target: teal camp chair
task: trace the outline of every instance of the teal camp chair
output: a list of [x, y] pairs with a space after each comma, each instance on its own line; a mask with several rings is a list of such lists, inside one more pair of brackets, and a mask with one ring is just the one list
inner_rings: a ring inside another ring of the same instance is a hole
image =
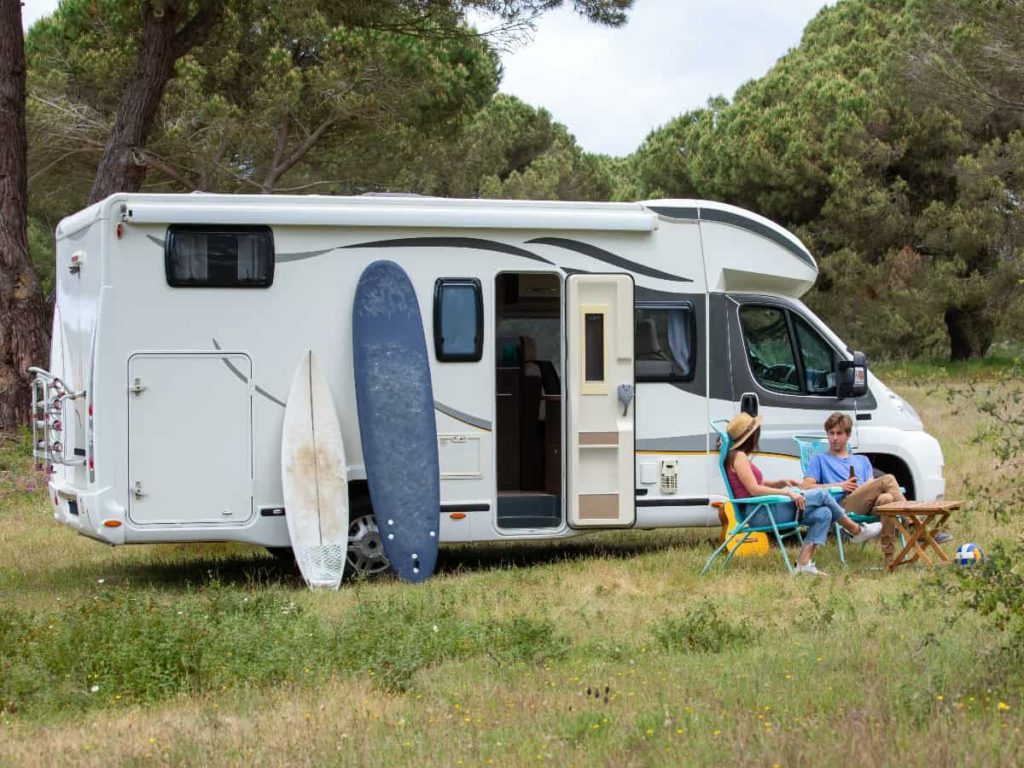
[[[787, 570], [792, 573], [793, 569], [783, 542], [784, 536], [795, 534], [802, 545], [800, 529], [802, 525], [799, 521], [787, 522], [776, 522], [772, 510], [772, 504], [792, 502], [789, 497], [781, 495], [770, 495], [737, 499], [733, 495], [725, 467], [725, 460], [730, 449], [731, 441], [725, 429], [728, 419], [712, 420], [711, 425], [721, 438], [719, 457], [719, 467], [728, 499], [736, 511], [737, 525], [727, 532], [724, 541], [713, 553], [705, 565], [700, 575], [704, 575], [718, 557], [734, 540], [739, 539], [735, 548], [729, 552], [723, 564], [727, 565], [741, 545], [755, 532], [773, 533]], [[767, 509], [770, 526], [751, 526], [745, 522], [762, 509]]]
[[[808, 476], [808, 467], [812, 456], [825, 450], [827, 446], [827, 437], [823, 434], [798, 434], [793, 437], [799, 448], [801, 470], [804, 478]], [[835, 528], [835, 534], [840, 561], [845, 567], [846, 563], [843, 542], [843, 529], [836, 523]], [[859, 524], [864, 523], [873, 523], [881, 520], [877, 515], [865, 515], [849, 513], [848, 517]], [[842, 490], [832, 486], [829, 491], [838, 496], [843, 494]]]

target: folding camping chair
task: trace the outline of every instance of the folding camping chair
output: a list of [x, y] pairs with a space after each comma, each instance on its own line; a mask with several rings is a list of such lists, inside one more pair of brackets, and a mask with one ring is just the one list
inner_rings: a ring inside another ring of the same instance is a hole
[[[801, 544], [803, 543], [801, 532], [802, 523], [798, 521], [786, 522], [776, 522], [771, 505], [779, 503], [791, 503], [791, 499], [783, 495], [771, 495], [743, 498], [735, 498], [729, 482], [725, 466], [725, 461], [730, 449], [731, 441], [725, 429], [728, 419], [718, 419], [711, 422], [711, 427], [720, 435], [719, 467], [729, 501], [736, 511], [736, 525], [727, 532], [721, 545], [714, 551], [699, 575], [703, 576], [722, 552], [731, 549], [723, 562], [723, 567], [727, 565], [741, 545], [754, 533], [760, 532], [773, 534], [787, 570], [792, 573], [793, 569], [782, 538], [795, 533]], [[752, 526], [747, 523], [761, 508], [766, 510], [770, 525], [764, 526]], [[736, 545], [729, 549], [732, 542]]]

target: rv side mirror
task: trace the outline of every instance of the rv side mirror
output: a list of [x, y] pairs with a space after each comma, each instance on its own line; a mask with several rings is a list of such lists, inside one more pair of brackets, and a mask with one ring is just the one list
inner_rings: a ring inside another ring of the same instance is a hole
[[866, 395], [868, 391], [867, 380], [867, 368], [866, 357], [863, 352], [854, 351], [850, 360], [839, 360], [837, 368], [837, 394], [839, 398], [857, 398]]

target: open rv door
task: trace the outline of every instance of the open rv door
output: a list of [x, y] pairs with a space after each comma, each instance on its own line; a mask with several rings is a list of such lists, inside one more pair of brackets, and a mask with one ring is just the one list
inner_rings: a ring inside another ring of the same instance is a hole
[[572, 528], [624, 527], [635, 524], [635, 458], [634, 287], [631, 275], [574, 274], [567, 277], [565, 323], [566, 349], [567, 447], [566, 462], [567, 518]]

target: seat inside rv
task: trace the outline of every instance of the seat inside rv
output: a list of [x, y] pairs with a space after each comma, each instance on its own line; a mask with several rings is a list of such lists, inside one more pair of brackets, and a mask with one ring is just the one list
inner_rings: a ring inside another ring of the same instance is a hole
[[557, 274], [505, 273], [496, 277], [496, 433], [498, 498], [497, 521], [499, 527], [509, 529], [552, 528], [562, 524], [561, 485], [561, 318], [560, 283]]

